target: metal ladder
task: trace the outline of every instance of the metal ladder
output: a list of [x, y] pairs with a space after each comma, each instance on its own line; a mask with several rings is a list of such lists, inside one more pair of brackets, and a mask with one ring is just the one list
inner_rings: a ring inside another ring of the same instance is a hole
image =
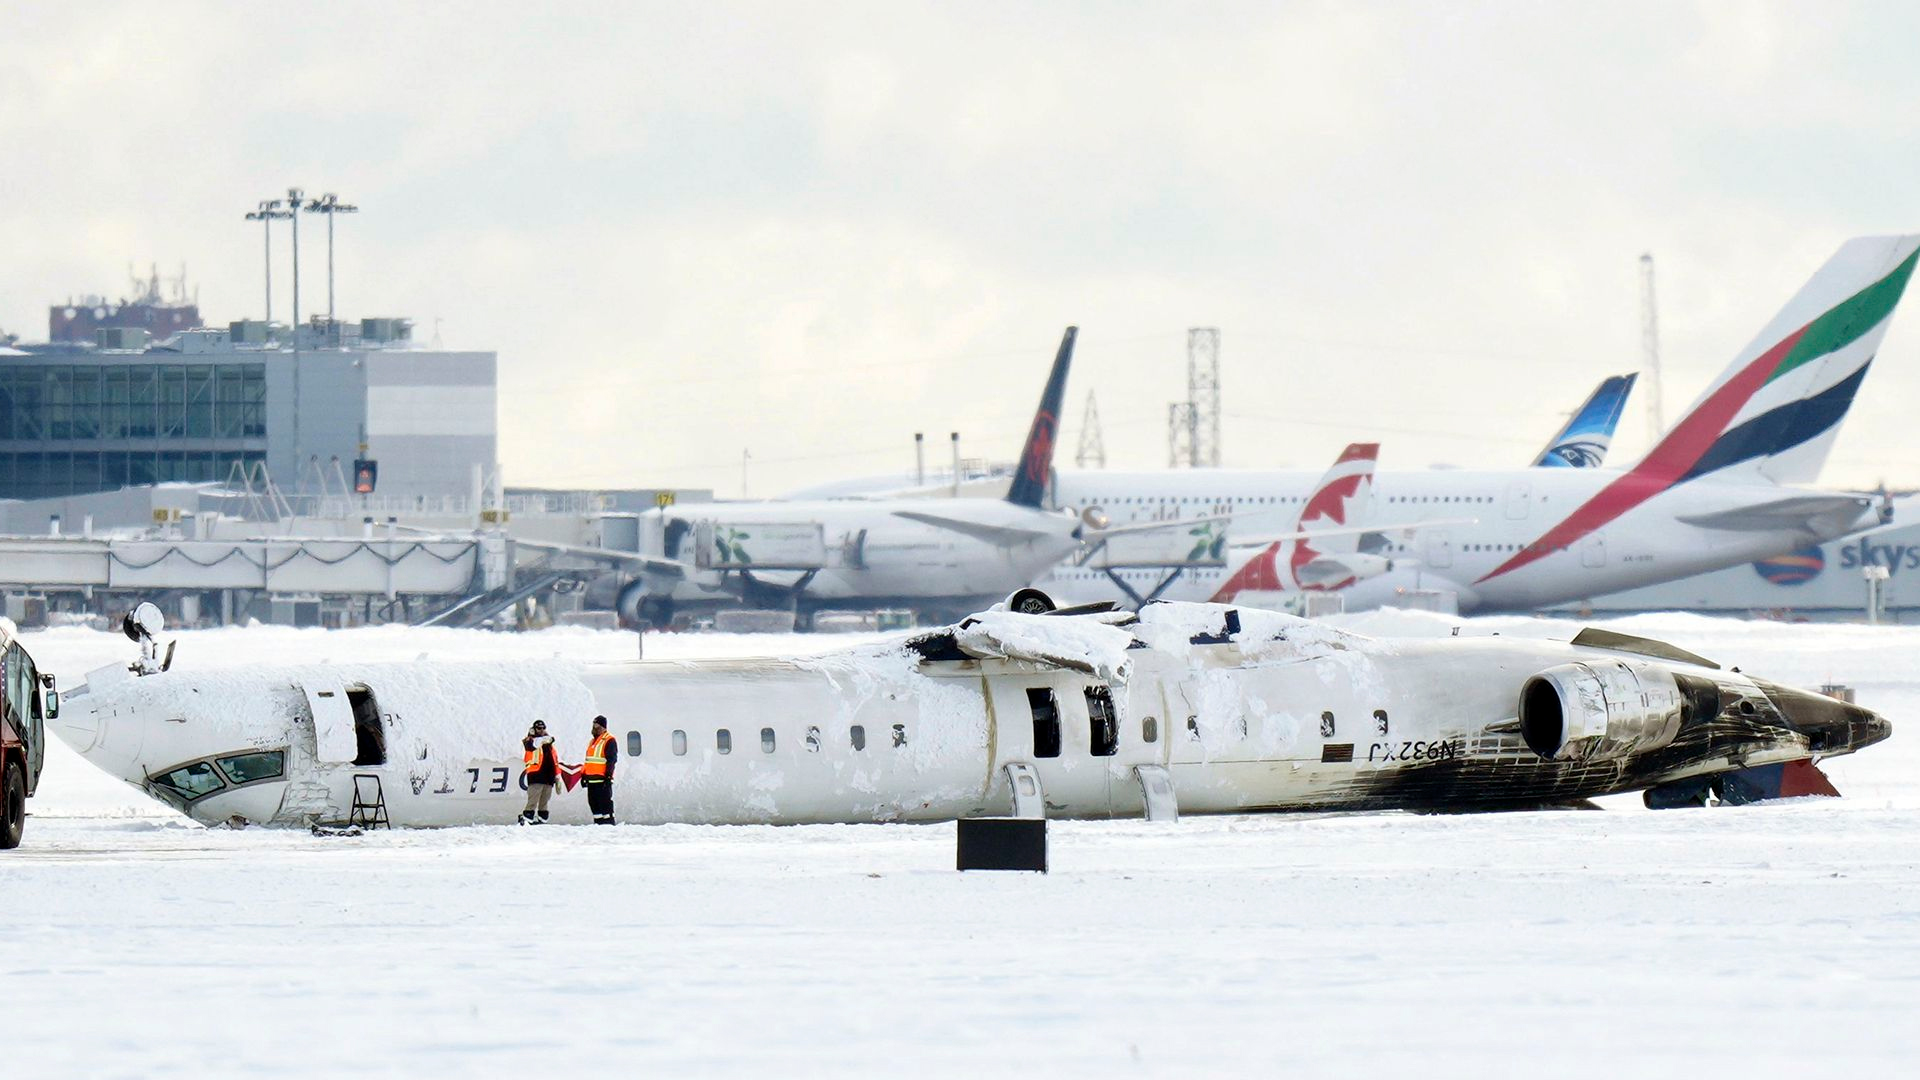
[[380, 777], [376, 774], [355, 773], [353, 777], [353, 797], [348, 822], [349, 826], [359, 826], [368, 829], [391, 828]]

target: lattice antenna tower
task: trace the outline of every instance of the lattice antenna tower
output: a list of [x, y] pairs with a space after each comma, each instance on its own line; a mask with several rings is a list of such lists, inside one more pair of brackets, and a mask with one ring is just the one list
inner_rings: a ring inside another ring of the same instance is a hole
[[1192, 463], [1192, 446], [1194, 410], [1191, 402], [1178, 402], [1169, 404], [1168, 430], [1169, 468], [1189, 467]]
[[1096, 400], [1094, 391], [1090, 389], [1086, 401], [1075, 460], [1079, 468], [1105, 468], [1107, 463]]
[[1665, 430], [1662, 397], [1662, 383], [1659, 350], [1654, 261], [1650, 253], [1644, 253], [1640, 258], [1643, 360], [1645, 369], [1643, 390], [1647, 402], [1650, 444], [1659, 440]]
[[1221, 403], [1219, 357], [1220, 333], [1219, 328], [1191, 328], [1188, 332], [1188, 381], [1190, 410], [1189, 463], [1195, 467], [1218, 467], [1221, 463]]

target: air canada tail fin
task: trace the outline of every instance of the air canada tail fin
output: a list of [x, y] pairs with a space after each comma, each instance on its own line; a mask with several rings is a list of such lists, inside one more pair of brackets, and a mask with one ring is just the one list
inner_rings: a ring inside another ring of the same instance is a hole
[[[1358, 524], [1371, 511], [1373, 476], [1379, 449], [1379, 443], [1356, 443], [1348, 445], [1323, 477], [1303, 506], [1298, 522], [1298, 530], [1310, 533], [1319, 528], [1329, 529]], [[1335, 581], [1319, 580], [1304, 573], [1305, 568], [1317, 559], [1332, 555], [1351, 554], [1358, 550], [1361, 537], [1358, 533], [1344, 532], [1334, 536], [1301, 539], [1294, 543], [1290, 561], [1291, 574], [1297, 587], [1327, 589], [1342, 587], [1354, 580], [1348, 576]]]
[[1720, 375], [1632, 471], [1667, 486], [1712, 473], [1739, 469], [1776, 484], [1815, 481], [1915, 268], [1920, 235], [1856, 238], [1845, 243]]
[[1606, 378], [1532, 463], [1533, 467], [1598, 467], [1603, 463], [1626, 402], [1637, 377], [1637, 372]]
[[[1303, 505], [1296, 526], [1299, 533], [1312, 533], [1318, 528], [1343, 530], [1327, 537], [1302, 536], [1296, 539], [1277, 541], [1259, 550], [1229, 576], [1211, 599], [1215, 602], [1229, 602], [1242, 591], [1288, 591], [1294, 589], [1336, 589], [1352, 582], [1354, 576], [1336, 571], [1331, 576], [1323, 570], [1308, 573], [1309, 565], [1332, 556], [1351, 555], [1357, 551], [1361, 535], [1343, 528], [1359, 523], [1370, 511], [1373, 474], [1379, 448], [1377, 443], [1355, 443], [1346, 447]], [[1284, 578], [1279, 565], [1283, 550], [1291, 547]]]
[[1051, 475], [1054, 448], [1069, 370], [1078, 328], [1070, 325], [1065, 331], [1006, 499], [1016, 505], [1037, 508], [1042, 506], [1047, 485]]

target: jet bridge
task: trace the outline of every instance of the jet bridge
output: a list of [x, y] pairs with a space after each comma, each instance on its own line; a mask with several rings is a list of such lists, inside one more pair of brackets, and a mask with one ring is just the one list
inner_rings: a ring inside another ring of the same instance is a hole
[[168, 590], [252, 590], [282, 594], [371, 595], [461, 595], [474, 583], [480, 541], [472, 537], [347, 539], [282, 537], [244, 540], [102, 539], [52, 537], [0, 537], [0, 585], [36, 589], [104, 589], [152, 593]]

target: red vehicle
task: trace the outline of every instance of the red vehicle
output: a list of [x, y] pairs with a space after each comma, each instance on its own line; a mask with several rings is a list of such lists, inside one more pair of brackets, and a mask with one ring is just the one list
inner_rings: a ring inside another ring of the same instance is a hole
[[52, 676], [40, 674], [25, 649], [19, 644], [12, 622], [0, 617], [0, 849], [17, 848], [22, 838], [26, 813], [24, 800], [34, 793], [43, 766], [45, 751], [44, 721], [57, 715], [58, 699]]

